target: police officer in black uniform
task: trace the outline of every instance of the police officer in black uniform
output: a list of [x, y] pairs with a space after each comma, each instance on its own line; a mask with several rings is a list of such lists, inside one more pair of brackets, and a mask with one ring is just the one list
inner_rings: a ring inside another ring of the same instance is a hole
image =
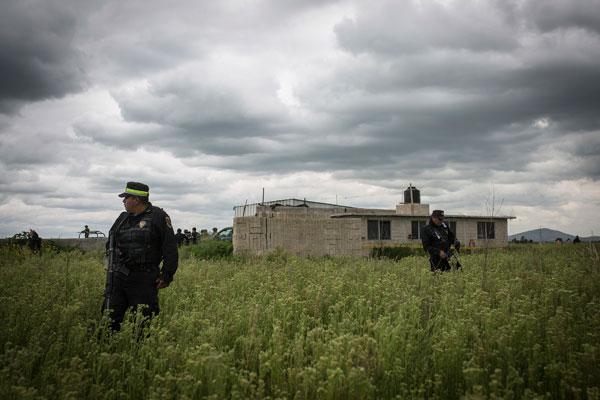
[[177, 233], [175, 233], [175, 238], [177, 246], [180, 247], [183, 245], [184, 240], [185, 236], [182, 232], [181, 228], [177, 228]]
[[[460, 242], [456, 239], [455, 234], [444, 221], [444, 214], [443, 210], [434, 210], [431, 215], [428, 224], [422, 228], [421, 235], [423, 248], [427, 251], [430, 257], [431, 272], [439, 270], [446, 271], [451, 269], [448, 260], [451, 255], [451, 245], [454, 245], [457, 252], [460, 248]], [[457, 264], [457, 268], [460, 268], [460, 264]]]
[[28, 245], [32, 252], [39, 254], [41, 251], [42, 239], [41, 239], [36, 231], [32, 229], [30, 229], [28, 236]]
[[[158, 290], [169, 286], [178, 267], [178, 250], [169, 216], [160, 208], [153, 206], [149, 201], [149, 186], [138, 182], [128, 182], [124, 192], [119, 195], [123, 200], [126, 211], [120, 214], [110, 230], [107, 245], [108, 266], [103, 311], [108, 310], [112, 329], [118, 330], [128, 308], [135, 310], [138, 306], [143, 306], [143, 316], [148, 317], [159, 313]], [[159, 267], [162, 260], [162, 269]]]

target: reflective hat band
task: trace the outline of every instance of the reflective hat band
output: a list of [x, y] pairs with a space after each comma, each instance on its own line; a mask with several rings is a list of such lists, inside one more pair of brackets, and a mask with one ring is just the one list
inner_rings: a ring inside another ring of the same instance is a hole
[[148, 197], [150, 192], [146, 191], [137, 190], [129, 188], [125, 188], [125, 193], [137, 196]]

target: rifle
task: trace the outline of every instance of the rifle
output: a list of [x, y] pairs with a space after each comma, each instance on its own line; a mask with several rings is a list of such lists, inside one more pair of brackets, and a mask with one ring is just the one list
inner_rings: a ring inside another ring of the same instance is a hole
[[[461, 264], [458, 250], [447, 249], [443, 251], [447, 254], [446, 260], [451, 269], [462, 270], [462, 264]], [[443, 260], [443, 259], [439, 258], [437, 263], [438, 264], [434, 265], [432, 259], [430, 259], [432, 270], [441, 270], [440, 266]]]
[[462, 268], [462, 264], [460, 263], [460, 259], [458, 250], [450, 250], [448, 254], [448, 262], [451, 267], [457, 270], [461, 270]]
[[123, 223], [128, 217], [124, 217], [117, 225], [115, 229], [109, 232], [109, 244], [106, 267], [107, 273], [107, 286], [105, 292], [105, 298], [104, 309], [110, 309], [110, 299], [112, 295], [114, 283], [113, 284], [114, 272], [120, 272], [127, 276], [129, 275], [129, 269], [120, 263], [118, 257], [116, 257], [116, 235]]

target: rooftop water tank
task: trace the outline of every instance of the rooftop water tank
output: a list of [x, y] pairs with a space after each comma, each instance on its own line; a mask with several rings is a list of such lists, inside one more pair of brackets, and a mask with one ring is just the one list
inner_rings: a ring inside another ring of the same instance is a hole
[[[411, 202], [416, 204], [421, 202], [420, 201], [420, 191], [413, 186], [409, 186], [404, 192], [404, 203], [410, 204]], [[412, 202], [411, 199], [411, 190], [412, 192]]]

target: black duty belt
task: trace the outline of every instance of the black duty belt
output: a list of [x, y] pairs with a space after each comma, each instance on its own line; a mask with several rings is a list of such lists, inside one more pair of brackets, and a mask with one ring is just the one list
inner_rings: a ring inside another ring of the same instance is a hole
[[130, 274], [131, 270], [128, 268], [122, 265], [114, 265], [110, 267], [110, 271], [113, 272], [117, 272], [127, 276]]

